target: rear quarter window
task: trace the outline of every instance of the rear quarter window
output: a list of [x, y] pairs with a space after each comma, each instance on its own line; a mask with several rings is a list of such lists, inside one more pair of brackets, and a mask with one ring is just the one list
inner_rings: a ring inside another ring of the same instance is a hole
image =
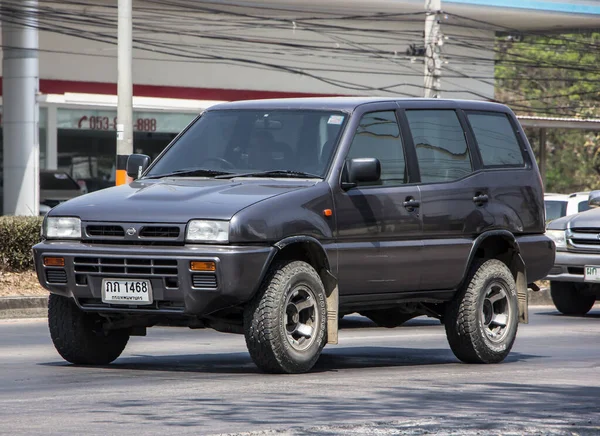
[[486, 112], [467, 112], [468, 119], [473, 131], [482, 159], [483, 164], [488, 167], [509, 166], [524, 166], [525, 163], [522, 150], [514, 130], [506, 114], [502, 113]]

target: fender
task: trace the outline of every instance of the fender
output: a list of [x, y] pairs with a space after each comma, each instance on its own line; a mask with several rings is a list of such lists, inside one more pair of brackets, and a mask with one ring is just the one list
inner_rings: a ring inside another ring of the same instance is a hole
[[[477, 251], [481, 245], [486, 239], [490, 237], [497, 236], [505, 237], [509, 242], [516, 253], [520, 253], [520, 249], [517, 241], [512, 233], [506, 230], [492, 230], [483, 233], [476, 238], [473, 243], [463, 273], [463, 277], [467, 277], [468, 271]], [[462, 281], [461, 285], [465, 283]]]
[[[308, 236], [292, 236], [284, 239], [274, 244], [278, 252], [290, 245], [300, 243], [308, 243], [317, 248], [325, 262], [323, 271], [317, 271], [320, 275], [325, 288], [327, 299], [327, 344], [338, 344], [338, 331], [339, 295], [337, 279], [331, 272], [329, 259], [325, 250], [320, 242], [315, 238]], [[270, 265], [273, 258], [268, 261]]]
[[[481, 245], [487, 238], [495, 236], [500, 236], [508, 241], [515, 254], [513, 257], [510, 265], [508, 265], [515, 279], [517, 290], [519, 317], [519, 323], [528, 323], [528, 287], [526, 275], [526, 267], [521, 255], [519, 244], [514, 236], [511, 232], [504, 230], [491, 230], [479, 235], [474, 241], [469, 254], [468, 260], [465, 266], [463, 277], [467, 277], [468, 271], [478, 250]], [[465, 285], [463, 280], [460, 286]]]

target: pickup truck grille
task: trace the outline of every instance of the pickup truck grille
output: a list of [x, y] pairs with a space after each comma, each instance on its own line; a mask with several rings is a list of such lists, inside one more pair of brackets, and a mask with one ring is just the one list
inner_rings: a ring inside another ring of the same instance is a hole
[[82, 257], [74, 257], [74, 270], [76, 274], [91, 274], [108, 276], [123, 275], [134, 275], [138, 277], [146, 276], [151, 277], [177, 277], [178, 272], [177, 265], [177, 261], [173, 259], [154, 259], [127, 257]]
[[587, 251], [591, 250], [596, 251], [600, 251], [600, 228], [571, 228], [568, 234], [569, 249], [576, 251], [578, 250]]
[[125, 223], [119, 222], [113, 223], [91, 222], [83, 222], [83, 237], [84, 241], [94, 244], [142, 245], [185, 245], [185, 224], [142, 223]]

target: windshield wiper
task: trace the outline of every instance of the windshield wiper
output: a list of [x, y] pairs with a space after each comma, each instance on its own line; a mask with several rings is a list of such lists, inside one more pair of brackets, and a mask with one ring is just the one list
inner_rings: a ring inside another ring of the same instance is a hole
[[143, 178], [146, 179], [156, 179], [160, 178], [178, 176], [178, 177], [191, 176], [213, 176], [233, 175], [233, 173], [225, 171], [208, 169], [198, 168], [192, 169], [184, 169], [175, 171], [168, 173], [156, 175], [150, 175]]
[[308, 178], [317, 178], [322, 179], [323, 177], [319, 175], [311, 173], [301, 171], [287, 170], [268, 170], [266, 171], [260, 171], [244, 173], [233, 173], [229, 174], [219, 175], [214, 178], [219, 179], [225, 179], [241, 177], [285, 177]]

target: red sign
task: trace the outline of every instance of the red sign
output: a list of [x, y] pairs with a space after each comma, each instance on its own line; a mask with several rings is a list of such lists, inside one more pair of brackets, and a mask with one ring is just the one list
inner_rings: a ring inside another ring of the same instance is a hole
[[[99, 130], [105, 131], [112, 130], [116, 130], [117, 124], [117, 117], [99, 116], [89, 116], [85, 115], [80, 117], [77, 124], [78, 128], [82, 129]], [[154, 118], [139, 118], [134, 121], [133, 127], [135, 131], [149, 132], [153, 132], [157, 131], [157, 120]]]

